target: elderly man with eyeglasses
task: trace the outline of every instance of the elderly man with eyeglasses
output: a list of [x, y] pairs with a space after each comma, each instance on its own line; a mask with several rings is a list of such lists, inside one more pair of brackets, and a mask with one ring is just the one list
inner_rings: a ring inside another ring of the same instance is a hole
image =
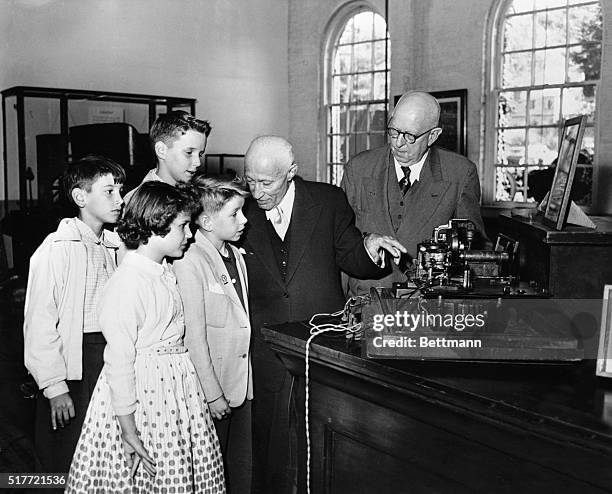
[[362, 231], [374, 231], [397, 238], [408, 249], [408, 259], [382, 280], [361, 280], [349, 278], [350, 295], [368, 293], [371, 286], [391, 286], [392, 282], [405, 280], [404, 271], [416, 254], [417, 244], [430, 238], [435, 227], [446, 223], [452, 218], [464, 218], [472, 221], [482, 238], [486, 239], [480, 208], [480, 187], [476, 165], [464, 157], [433, 145], [443, 130], [439, 126], [440, 107], [436, 99], [428, 93], [413, 91], [404, 94], [397, 103], [390, 117], [387, 128], [388, 142], [386, 146], [363, 152], [351, 159], [344, 168], [342, 186], [356, 215], [356, 226]]

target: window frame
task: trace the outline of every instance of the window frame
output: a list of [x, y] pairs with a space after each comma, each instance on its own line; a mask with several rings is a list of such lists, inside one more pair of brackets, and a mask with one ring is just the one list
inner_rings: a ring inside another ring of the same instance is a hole
[[[387, 20], [376, 6], [366, 0], [357, 0], [340, 7], [331, 18], [325, 30], [324, 46], [322, 52], [321, 88], [320, 92], [321, 98], [319, 117], [319, 139], [316, 180], [332, 184], [331, 164], [328, 160], [330, 145], [328, 131], [328, 114], [330, 106], [337, 106], [342, 104], [331, 102], [332, 92], [333, 68], [335, 49], [338, 42], [348, 21], [353, 17], [362, 12], [371, 12], [382, 17], [386, 25], [386, 40], [391, 48], [391, 37]], [[387, 100], [365, 100], [356, 104], [365, 106], [385, 104], [385, 118], [386, 120], [390, 110], [389, 96], [391, 83], [390, 54], [388, 52], [384, 71], [350, 72], [350, 74], [361, 73], [371, 74], [379, 72], [386, 73], [387, 81]], [[381, 133], [386, 143], [386, 132], [382, 129]], [[364, 134], [370, 134], [368, 129]]]
[[[484, 113], [484, 124], [481, 136], [484, 142], [480, 149], [484, 149], [479, 162], [481, 174], [482, 205], [489, 208], [536, 207], [536, 203], [520, 201], [495, 201], [496, 185], [497, 159], [498, 98], [500, 93], [510, 89], [502, 89], [503, 35], [506, 14], [514, 0], [499, 0], [492, 6], [487, 23], [487, 48], [485, 52], [483, 75]], [[579, 82], [564, 82], [560, 84], [516, 86], [511, 89], [529, 91], [560, 88], [562, 93], [565, 88], [580, 87], [591, 85], [595, 86], [595, 118], [593, 124], [587, 127], [592, 128], [595, 137], [592, 170], [592, 197], [590, 205], [580, 206], [588, 213], [595, 207], [597, 192], [598, 150], [600, 143], [599, 121], [602, 81], [604, 74], [605, 18], [603, 0], [586, 0], [585, 3], [598, 4], [603, 16], [601, 48], [601, 63], [599, 80]], [[562, 129], [563, 119], [556, 125], [560, 136]], [[572, 46], [570, 42], [545, 48]], [[536, 9], [524, 13], [544, 12], [548, 9]], [[534, 128], [526, 121], [525, 129]], [[532, 48], [517, 51], [534, 52]], [[552, 9], [555, 10], [566, 9], [567, 6]]]

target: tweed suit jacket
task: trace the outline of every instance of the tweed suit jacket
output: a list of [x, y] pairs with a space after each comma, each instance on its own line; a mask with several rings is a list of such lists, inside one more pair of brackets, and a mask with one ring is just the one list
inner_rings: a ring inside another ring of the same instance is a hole
[[[471, 219], [482, 238], [487, 239], [480, 211], [480, 185], [475, 164], [460, 155], [435, 146], [431, 147], [422, 169], [419, 181], [405, 198], [403, 219], [396, 230], [393, 225], [388, 199], [388, 185], [397, 183], [390, 145], [359, 153], [345, 165], [342, 186], [356, 215], [356, 226], [363, 231], [395, 236], [408, 250], [409, 262], [416, 257], [418, 243], [431, 239], [434, 228], [444, 224], [453, 218]], [[393, 272], [381, 280], [362, 281], [349, 278], [350, 294], [368, 293], [371, 286], [390, 286], [393, 281], [405, 281], [405, 275], [394, 265]], [[391, 181], [389, 174], [393, 174]]]

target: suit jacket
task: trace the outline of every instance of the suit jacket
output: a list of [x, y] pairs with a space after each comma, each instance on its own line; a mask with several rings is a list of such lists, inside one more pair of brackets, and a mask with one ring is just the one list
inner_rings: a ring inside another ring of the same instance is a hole
[[[388, 204], [388, 186], [390, 173], [395, 177], [395, 171], [390, 146], [389, 145], [360, 153], [349, 161], [345, 167], [341, 186], [346, 193], [350, 204], [356, 212], [356, 226], [363, 231], [395, 236], [408, 250], [410, 260], [416, 257], [417, 243], [431, 239], [434, 228], [446, 223], [452, 218], [463, 218], [471, 220], [482, 236], [486, 238], [483, 221], [480, 212], [480, 185], [475, 164], [463, 156], [434, 146], [430, 148], [428, 156], [423, 166], [418, 185], [405, 199], [405, 210], [409, 211], [396, 231], [393, 225]], [[367, 293], [372, 286], [390, 286], [393, 281], [405, 281], [405, 277], [397, 267], [393, 265], [393, 272], [379, 281], [360, 281], [353, 278], [349, 280], [350, 291], [354, 294]], [[397, 182], [395, 178], [390, 183]]]
[[249, 222], [244, 240], [245, 258], [251, 282], [250, 301], [253, 325], [253, 352], [256, 380], [267, 378], [263, 385], [277, 387], [285, 373], [281, 365], [261, 339], [260, 328], [265, 324], [278, 324], [290, 321], [308, 320], [315, 313], [330, 313], [344, 308], [345, 298], [341, 285], [340, 273], [341, 269], [356, 277], [373, 278], [382, 276], [384, 272], [374, 264], [366, 252], [361, 234], [354, 224], [354, 214], [340, 188], [327, 184], [307, 181], [295, 178], [295, 200], [289, 227], [289, 252], [286, 278], [283, 280], [274, 254], [265, 212], [250, 198], [245, 206], [245, 214]]
[[[225, 264], [217, 250], [208, 239], [198, 231], [195, 236], [195, 241], [189, 248], [183, 258], [174, 262], [174, 268], [184, 307], [186, 332], [185, 343], [189, 351], [203, 388], [207, 401], [212, 401], [224, 394], [233, 408], [241, 405], [245, 399], [252, 399], [252, 375], [249, 350], [251, 331], [248, 310], [243, 307], [233, 285]], [[243, 299], [248, 305], [248, 284], [246, 267], [243, 257], [236, 247], [230, 246], [236, 259], [242, 290]]]

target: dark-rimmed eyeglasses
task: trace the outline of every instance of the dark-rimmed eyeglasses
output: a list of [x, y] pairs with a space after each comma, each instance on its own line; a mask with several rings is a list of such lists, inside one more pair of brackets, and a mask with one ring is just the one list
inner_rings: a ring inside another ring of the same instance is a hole
[[421, 137], [433, 130], [437, 128], [437, 127], [430, 128], [422, 133], [417, 135], [407, 132], [403, 132], [397, 129], [388, 126], [387, 130], [387, 134], [390, 138], [397, 139], [401, 136], [403, 137], [405, 141], [409, 144], [413, 144]]

